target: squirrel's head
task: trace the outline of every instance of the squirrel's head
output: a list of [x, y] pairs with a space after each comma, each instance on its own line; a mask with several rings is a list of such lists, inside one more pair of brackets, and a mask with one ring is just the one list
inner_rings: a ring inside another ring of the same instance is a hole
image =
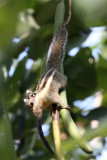
[[38, 107], [36, 105], [36, 92], [32, 92], [27, 90], [27, 92], [26, 92], [28, 96], [27, 99], [24, 99], [25, 104], [26, 102], [26, 106], [28, 106], [31, 111], [32, 111], [35, 116], [39, 116], [42, 112], [42, 110]]

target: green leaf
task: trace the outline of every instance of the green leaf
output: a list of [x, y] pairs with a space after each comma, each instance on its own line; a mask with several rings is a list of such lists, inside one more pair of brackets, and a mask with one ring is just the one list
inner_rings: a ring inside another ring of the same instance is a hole
[[[80, 50], [75, 57], [66, 56], [68, 57], [65, 60], [65, 74], [67, 75], [68, 79], [68, 84], [67, 91], [69, 104], [72, 104], [73, 101], [77, 99], [82, 99], [90, 95], [96, 87], [96, 72], [94, 62], [94, 60], [91, 54], [91, 50], [88, 48], [80, 48]], [[92, 61], [92, 63], [90, 63], [90, 58]]]
[[105, 116], [106, 118], [107, 112], [106, 114], [107, 108], [106, 107], [102, 107], [94, 109], [91, 111], [90, 112], [87, 116], [84, 117], [91, 121], [92, 120], [100, 120], [104, 118]]

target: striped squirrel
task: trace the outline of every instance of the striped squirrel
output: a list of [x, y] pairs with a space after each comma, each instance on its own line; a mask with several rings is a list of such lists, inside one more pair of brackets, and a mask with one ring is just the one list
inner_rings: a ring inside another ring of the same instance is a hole
[[69, 14], [66, 21], [62, 25], [57, 33], [53, 38], [52, 42], [49, 48], [47, 56], [46, 68], [46, 72], [42, 75], [36, 88], [36, 90], [35, 92], [27, 91], [28, 97], [29, 98], [25, 99], [26, 104], [31, 110], [36, 117], [37, 115], [38, 123], [38, 130], [41, 138], [44, 143], [50, 152], [53, 153], [53, 152], [45, 138], [43, 134], [41, 126], [42, 112], [43, 109], [49, 109], [49, 107], [53, 104], [57, 104], [57, 107], [58, 105], [60, 109], [70, 109], [70, 107], [65, 105], [64, 104], [61, 99], [60, 96], [61, 91], [65, 88], [67, 83], [67, 79], [66, 76], [60, 73], [59, 70], [64, 59], [65, 54], [65, 50], [68, 34], [66, 29], [66, 25], [69, 23], [71, 16], [71, 0], [69, 0]]

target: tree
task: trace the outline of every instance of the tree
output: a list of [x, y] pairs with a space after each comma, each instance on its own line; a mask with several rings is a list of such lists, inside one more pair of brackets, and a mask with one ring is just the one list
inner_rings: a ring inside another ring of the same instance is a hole
[[[19, 1], [1, 2], [0, 27], [0, 94], [0, 144], [0, 151], [1, 159], [11, 160], [17, 157], [20, 159], [32, 160], [37, 158], [42, 159], [49, 159], [53, 157], [47, 150], [41, 141], [38, 135], [36, 119], [27, 109], [23, 101], [26, 89], [30, 88], [30, 89], [34, 90], [40, 77], [40, 70], [44, 55], [47, 53], [48, 48], [48, 44], [53, 34], [55, 10], [58, 2], [49, 0], [48, 1], [28, 0]], [[64, 126], [62, 119], [60, 117], [60, 122], [62, 145], [64, 152], [65, 159], [82, 159], [88, 160], [98, 156], [104, 148], [106, 139], [105, 138], [107, 133], [106, 118], [107, 95], [106, 86], [107, 77], [106, 73], [107, 69], [106, 59], [107, 60], [106, 50], [107, 38], [106, 39], [107, 12], [106, 8], [107, 4], [106, 0], [98, 1], [92, 1], [78, 0], [72, 2], [72, 18], [68, 28], [69, 37], [66, 50], [66, 55], [64, 63], [64, 69], [68, 79], [67, 95], [68, 103], [71, 107], [72, 110], [71, 115], [73, 119], [84, 135], [82, 139], [90, 140], [95, 137], [99, 140], [95, 144], [93, 148], [95, 154], [87, 155], [76, 146], [77, 142], [72, 140]], [[53, 149], [53, 133], [51, 122], [51, 117], [48, 111], [44, 111], [43, 120], [43, 124], [48, 124], [48, 128], [46, 134], [49, 134], [45, 136]], [[94, 27], [99, 27], [100, 31], [100, 37], [99, 41], [94, 40], [92, 45], [86, 45], [86, 39], [96, 31]], [[65, 0], [65, 18], [68, 13], [68, 2]], [[93, 122], [96, 122], [100, 124], [98, 128], [92, 130]], [[90, 102], [93, 106], [92, 110], [90, 107]], [[89, 105], [89, 110], [85, 105]], [[98, 149], [98, 143], [100, 143], [100, 147]], [[72, 55], [75, 50], [75, 56]], [[96, 105], [93, 101], [98, 103]], [[88, 112], [84, 114], [87, 110]]]

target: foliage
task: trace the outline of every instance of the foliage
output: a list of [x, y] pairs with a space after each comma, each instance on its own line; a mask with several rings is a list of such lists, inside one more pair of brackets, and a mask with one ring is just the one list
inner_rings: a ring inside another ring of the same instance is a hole
[[[26, 89], [35, 90], [38, 81], [40, 77], [40, 70], [43, 58], [48, 49], [49, 43], [52, 38], [53, 32], [55, 11], [58, 1], [52, 0], [22, 0], [6, 1], [0, 0], [0, 7], [1, 11], [0, 14], [0, 96], [0, 154], [3, 160], [11, 160], [15, 158], [29, 160], [38, 159], [51, 159], [53, 157], [47, 150], [41, 141], [38, 134], [36, 118], [27, 110], [23, 101]], [[72, 110], [71, 115], [82, 133], [83, 133], [85, 138], [90, 140], [95, 137], [100, 138], [93, 146], [94, 153], [91, 155], [87, 155], [76, 146], [77, 143], [71, 139], [64, 126], [62, 119], [60, 118], [62, 145], [67, 160], [73, 159], [78, 160], [87, 160], [96, 157], [105, 148], [105, 138], [107, 134], [106, 119], [107, 115], [106, 111], [107, 103], [107, 50], [107, 9], [105, 8], [107, 5], [107, 1], [105, 0], [100, 1], [96, 0], [94, 1], [78, 0], [72, 2], [72, 19], [67, 29], [68, 29], [69, 37], [66, 50], [66, 55], [64, 63], [64, 69], [68, 79], [67, 93], [68, 103], [71, 107]], [[103, 29], [100, 42], [87, 46], [83, 45], [85, 41], [91, 32], [91, 27], [101, 27], [102, 25]], [[54, 148], [51, 121], [51, 117], [48, 111], [44, 111], [43, 118], [43, 124], [49, 124], [49, 135], [46, 137], [52, 148]], [[85, 109], [77, 107], [74, 103], [78, 100], [81, 102], [91, 95], [94, 100], [93, 109], [87, 109], [89, 102], [83, 101], [86, 104]], [[93, 120], [97, 120], [100, 124], [99, 128], [95, 129], [91, 129]], [[78, 53], [73, 57], [71, 48], [78, 47]], [[65, 1], [66, 11], [64, 16], [67, 16], [68, 1]], [[88, 110], [87, 115], [82, 114]], [[102, 96], [102, 101], [98, 101]], [[12, 69], [13, 68], [14, 72], [12, 75]], [[22, 57], [25, 53], [26, 57]], [[33, 65], [30, 67], [30, 62]], [[15, 40], [19, 41], [17, 44]], [[13, 150], [15, 145], [15, 151]]]

